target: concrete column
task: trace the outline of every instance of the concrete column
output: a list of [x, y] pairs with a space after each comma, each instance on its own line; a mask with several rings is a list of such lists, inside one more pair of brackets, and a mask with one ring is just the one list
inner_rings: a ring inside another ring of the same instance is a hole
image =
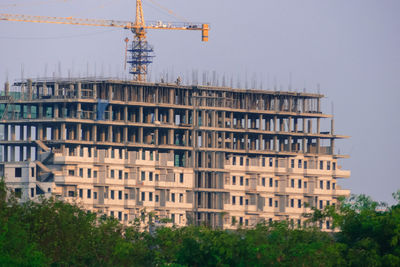
[[233, 112], [231, 112], [230, 115], [230, 119], [231, 123], [230, 127], [232, 130], [233, 126], [233, 122], [234, 120], [233, 116]]
[[109, 85], [108, 88], [108, 100], [111, 101], [113, 100], [113, 89], [112, 85]]
[[10, 89], [10, 85], [8, 81], [5, 83], [5, 96], [8, 96], [9, 94]]
[[317, 134], [320, 134], [320, 118], [317, 118]]
[[108, 107], [109, 119], [107, 119], [111, 121], [113, 117], [112, 115], [113, 113], [112, 105], [108, 105]]
[[174, 131], [173, 129], [169, 129], [168, 132], [168, 137], [169, 141], [168, 144], [170, 145], [174, 145]]
[[93, 93], [93, 99], [97, 99], [97, 84], [93, 84], [92, 95]]
[[138, 130], [139, 134], [137, 142], [142, 144], [143, 142], [143, 127], [139, 127], [139, 132]]
[[159, 109], [157, 106], [154, 110], [154, 116], [155, 120], [154, 118], [155, 121], [160, 121], [159, 114]]
[[54, 83], [54, 93], [53, 91], [54, 96], [58, 96], [59, 94], [59, 87], [58, 83]]
[[[32, 80], [30, 79], [28, 79], [28, 100], [32, 100], [33, 91], [32, 90]], [[30, 110], [28, 110], [28, 114], [30, 114]], [[28, 107], [30, 107], [29, 105]]]
[[276, 132], [280, 131], [279, 130], [277, 123], [277, 116], [274, 116], [273, 120], [274, 122], [274, 131]]
[[59, 119], [59, 109], [58, 104], [54, 104], [53, 109], [54, 111], [53, 118], [57, 119], [58, 117]]
[[105, 129], [103, 128], [98, 128], [100, 132], [100, 142], [105, 142], [106, 141], [105, 138]]
[[263, 120], [263, 114], [260, 114], [259, 117], [259, 125], [258, 129], [260, 130], [264, 129], [262, 128]]
[[110, 142], [113, 142], [113, 130], [112, 126], [108, 126], [108, 140], [106, 141]]
[[123, 101], [128, 102], [129, 100], [128, 91], [128, 87], [126, 86], [124, 86], [124, 97]]
[[212, 127], [216, 127], [217, 125], [218, 119], [218, 115], [216, 111], [212, 111], [212, 115], [211, 120], [212, 120], [211, 125]]
[[27, 146], [26, 150], [27, 152], [27, 156], [26, 157], [27, 159], [25, 160], [30, 161], [31, 159], [31, 146]]
[[78, 123], [76, 126], [76, 135], [75, 139], [79, 141], [81, 140], [81, 131], [82, 127], [81, 123]]
[[76, 86], [76, 94], [78, 99], [82, 98], [82, 95], [81, 84], [79, 81]]
[[124, 108], [124, 121], [125, 123], [128, 122], [128, 108], [126, 105]]
[[123, 127], [123, 142], [126, 143], [128, 142], [128, 127]]
[[273, 150], [275, 151], [279, 151], [278, 144], [277, 136], [275, 135], [273, 138]]
[[248, 127], [248, 115], [246, 112], [244, 120], [245, 122], [245, 127], [244, 127], [247, 131]]
[[8, 162], [9, 158], [8, 157], [8, 146], [6, 145], [4, 145], [4, 156], [3, 160], [4, 162]]
[[143, 123], [143, 106], [140, 106], [139, 109], [139, 117], [137, 121], [137, 122], [142, 123]]
[[17, 127], [15, 125], [11, 125], [11, 141], [15, 141], [16, 139], [15, 128]]
[[8, 127], [9, 129], [8, 125], [9, 126], [8, 124], [4, 124], [4, 139], [2, 140], [8, 141], [9, 137], [9, 132]]
[[174, 104], [175, 102], [175, 92], [174, 88], [169, 88], [169, 102], [170, 104]]
[[60, 140], [60, 131], [58, 126], [57, 125], [54, 129], [53, 127], [53, 134], [54, 132], [53, 138], [56, 140]]
[[31, 139], [31, 126], [27, 125], [27, 140], [30, 141]]
[[10, 160], [11, 162], [15, 162], [16, 161], [15, 154], [15, 146], [10, 146]]
[[288, 151], [291, 152], [292, 150], [292, 138], [290, 135], [288, 138], [288, 147], [289, 145]]
[[81, 114], [82, 114], [81, 103], [77, 103], [77, 109], [76, 118], [80, 119], [82, 117]]
[[154, 142], [156, 146], [159, 145], [159, 129], [157, 128], [156, 127], [155, 132], [154, 138], [155, 138]]
[[92, 138], [91, 136], [92, 140], [90, 141], [97, 142], [97, 127], [98, 126], [94, 125], [92, 127]]
[[168, 121], [170, 124], [174, 124], [174, 118], [175, 120], [174, 115], [174, 111], [171, 107], [169, 110], [169, 114], [168, 119], [169, 117]]
[[39, 103], [38, 108], [38, 117], [39, 119], [43, 118], [43, 104], [41, 103]]
[[69, 94], [70, 94], [74, 93], [74, 95], [73, 96], [69, 96], [69, 98], [73, 97], [74, 99], [76, 97], [75, 92], [75, 89], [73, 88], [75, 88], [73, 84], [69, 84]]
[[61, 140], [66, 140], [66, 125], [67, 124], [63, 123], [61, 125]]
[[116, 132], [116, 142], [120, 143], [121, 141], [121, 132], [120, 127]]
[[265, 120], [265, 130], [268, 131], [272, 131], [271, 126], [270, 120], [271, 119], [267, 118]]
[[48, 88], [46, 84], [47, 83], [43, 83], [43, 90], [42, 95], [46, 95], [47, 97], [48, 93]]

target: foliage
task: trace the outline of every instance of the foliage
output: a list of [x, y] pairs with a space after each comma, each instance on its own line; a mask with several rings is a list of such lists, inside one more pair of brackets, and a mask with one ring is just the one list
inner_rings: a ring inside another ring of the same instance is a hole
[[[362, 195], [343, 200], [340, 205], [327, 207], [323, 210], [315, 210], [309, 216], [310, 226], [294, 229], [285, 222], [276, 222], [269, 224], [260, 224], [251, 229], [222, 230], [209, 228], [204, 226], [170, 227], [155, 227], [153, 213], [144, 213], [129, 227], [122, 226], [116, 219], [83, 211], [79, 207], [53, 199], [43, 199], [38, 203], [30, 202], [20, 204], [14, 195], [6, 189], [3, 180], [0, 184], [0, 266], [228, 266], [400, 266], [400, 191], [393, 195], [399, 203], [390, 207], [373, 201], [369, 197]], [[315, 222], [330, 219], [340, 231], [324, 232], [312, 226]]]

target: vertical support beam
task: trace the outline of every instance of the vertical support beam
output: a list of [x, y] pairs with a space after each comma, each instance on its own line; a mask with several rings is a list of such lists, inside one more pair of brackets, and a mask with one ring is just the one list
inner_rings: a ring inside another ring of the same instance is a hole
[[[28, 100], [32, 100], [32, 93], [33, 95], [32, 88], [32, 80], [30, 79], [28, 79]], [[30, 114], [30, 110], [28, 110], [28, 114]], [[28, 107], [30, 107], [29, 105]]]
[[92, 90], [93, 98], [96, 99], [97, 99], [97, 94], [98, 96], [97, 91], [97, 84], [93, 84], [93, 90], [92, 88], [93, 92]]
[[169, 120], [168, 120], [170, 124], [174, 124], [174, 109], [170, 108], [169, 111]]
[[3, 160], [4, 162], [8, 162], [9, 161], [8, 154], [8, 145], [4, 145], [4, 156]]
[[53, 93], [54, 96], [58, 96], [59, 94], [59, 87], [58, 83], [54, 83], [54, 87], [52, 88], [54, 88]]
[[15, 162], [16, 161], [15, 154], [15, 146], [11, 145], [10, 148], [10, 160], [11, 162]]
[[27, 153], [26, 158], [27, 161], [31, 161], [32, 157], [31, 156], [31, 146], [28, 145], [26, 148]]
[[113, 99], [113, 88], [111, 84], [108, 86], [108, 100], [111, 102]]
[[139, 116], [138, 121], [139, 123], [143, 123], [143, 106], [140, 106], [139, 109]]
[[81, 133], [82, 125], [81, 123], [77, 123], [76, 126], [76, 133], [75, 140], [81, 141]]
[[94, 125], [92, 127], [92, 140], [93, 142], [97, 142], [97, 127], [98, 126]]
[[9, 130], [9, 126], [8, 124], [4, 124], [4, 136], [3, 140], [8, 141], [9, 139], [9, 132], [8, 128]]
[[61, 140], [66, 140], [66, 125], [65, 123], [61, 123]]
[[57, 119], [58, 117], [59, 119], [59, 108], [58, 104], [54, 104], [53, 107], [54, 112], [53, 113], [53, 118]]
[[137, 142], [141, 144], [143, 144], [143, 127], [139, 127], [139, 132], [138, 141]]
[[113, 142], [113, 128], [110, 124], [110, 126], [108, 126], [108, 140], [106, 141], [110, 142]]
[[126, 127], [123, 127], [123, 142], [126, 143], [128, 142], [128, 127], [124, 126]]
[[16, 139], [15, 128], [17, 127], [15, 125], [11, 124], [11, 141], [15, 141]]
[[10, 89], [10, 85], [8, 81], [5, 83], [5, 96], [8, 96], [9, 94]]

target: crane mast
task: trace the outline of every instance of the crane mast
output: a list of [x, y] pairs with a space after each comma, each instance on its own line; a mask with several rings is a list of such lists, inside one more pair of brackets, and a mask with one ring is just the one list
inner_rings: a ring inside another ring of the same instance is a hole
[[113, 20], [93, 19], [87, 19], [68, 17], [34, 16], [30, 15], [10, 14], [0, 14], [0, 20], [6, 21], [29, 22], [39, 23], [62, 24], [89, 26], [112, 27], [122, 28], [130, 30], [135, 35], [127, 51], [131, 54], [127, 58], [126, 62], [130, 64], [129, 73], [133, 75], [133, 79], [141, 82], [145, 82], [147, 77], [148, 66], [152, 61], [154, 49], [147, 41], [146, 36], [146, 29], [177, 30], [187, 30], [202, 31], [202, 41], [206, 42], [208, 39], [209, 25], [204, 23], [193, 23], [189, 22], [179, 23], [172, 23], [170, 22], [164, 23], [160, 21], [149, 21], [146, 26], [143, 13], [142, 0], [136, 0], [136, 17], [134, 22], [128, 21]]
[[135, 28], [131, 29], [134, 34], [134, 38], [128, 51], [130, 52], [130, 57], [127, 61], [130, 65], [129, 73], [133, 75], [135, 80], [140, 81], [146, 81], [146, 78], [149, 64], [152, 63], [153, 54], [154, 50], [152, 46], [147, 42], [146, 38], [145, 23], [143, 14], [142, 1], [138, 0], [136, 2], [136, 18], [134, 24]]

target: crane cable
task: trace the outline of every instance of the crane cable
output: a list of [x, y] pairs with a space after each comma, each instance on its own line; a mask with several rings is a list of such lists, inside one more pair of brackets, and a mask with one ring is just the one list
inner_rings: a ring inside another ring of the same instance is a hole
[[169, 15], [173, 17], [177, 18], [177, 19], [187, 23], [189, 23], [189, 21], [185, 18], [177, 14], [171, 10], [163, 6], [154, 0], [150, 0], [148, 1], [152, 3], [152, 4], [156, 6], [160, 9], [165, 11]]
[[5, 4], [0, 4], [0, 8], [15, 7], [26, 6], [37, 5], [41, 5], [50, 3], [65, 2], [74, 1], [72, 0], [47, 0], [45, 1], [40, 1], [27, 3], [23, 3]]

